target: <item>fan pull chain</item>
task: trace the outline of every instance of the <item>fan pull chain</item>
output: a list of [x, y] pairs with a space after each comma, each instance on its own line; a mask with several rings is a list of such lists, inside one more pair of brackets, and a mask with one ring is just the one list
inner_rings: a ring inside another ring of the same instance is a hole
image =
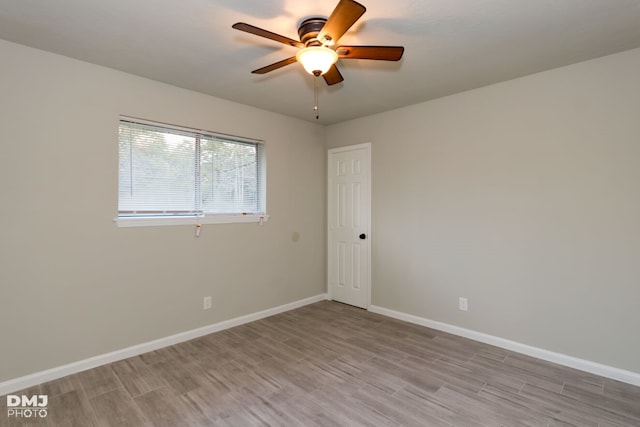
[[316, 118], [318, 121], [319, 117], [318, 96], [318, 83], [319, 77], [315, 75], [314, 80], [314, 105], [313, 109], [316, 113]]

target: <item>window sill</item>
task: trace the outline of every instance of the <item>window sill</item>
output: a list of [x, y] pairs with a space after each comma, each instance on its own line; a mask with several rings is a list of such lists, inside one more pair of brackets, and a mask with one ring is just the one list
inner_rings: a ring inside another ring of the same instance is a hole
[[215, 215], [200, 217], [143, 217], [115, 218], [114, 221], [118, 227], [138, 227], [159, 226], [211, 224], [246, 223], [264, 223], [268, 221], [270, 215], [244, 215], [238, 214], [236, 215]]

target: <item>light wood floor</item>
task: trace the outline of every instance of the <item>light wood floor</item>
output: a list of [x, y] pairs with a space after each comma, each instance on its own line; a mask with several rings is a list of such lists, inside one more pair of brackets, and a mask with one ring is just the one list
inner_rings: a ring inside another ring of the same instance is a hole
[[397, 426], [640, 426], [640, 388], [556, 365], [462, 338], [388, 318], [328, 300], [201, 338], [36, 386], [25, 394], [49, 394], [48, 416], [44, 421], [28, 423], [11, 421], [6, 417], [6, 398], [1, 399], [0, 425], [99, 426], [202, 426], [218, 425], [243, 426], [263, 425], [286, 426]]

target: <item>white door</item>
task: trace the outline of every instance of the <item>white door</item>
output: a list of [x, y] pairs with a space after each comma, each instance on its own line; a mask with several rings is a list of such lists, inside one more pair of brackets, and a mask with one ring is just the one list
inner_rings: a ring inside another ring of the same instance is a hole
[[367, 309], [370, 303], [370, 258], [371, 242], [370, 238], [371, 194], [371, 143], [328, 150], [328, 289], [331, 299]]

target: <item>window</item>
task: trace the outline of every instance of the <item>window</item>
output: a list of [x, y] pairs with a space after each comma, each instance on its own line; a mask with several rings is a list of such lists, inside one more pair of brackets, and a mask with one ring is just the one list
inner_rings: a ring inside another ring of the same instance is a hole
[[122, 225], [157, 225], [189, 222], [194, 223], [261, 221], [265, 215], [265, 164], [263, 144], [258, 141], [142, 121], [135, 119], [121, 118], [119, 128], [119, 178], [118, 223]]

